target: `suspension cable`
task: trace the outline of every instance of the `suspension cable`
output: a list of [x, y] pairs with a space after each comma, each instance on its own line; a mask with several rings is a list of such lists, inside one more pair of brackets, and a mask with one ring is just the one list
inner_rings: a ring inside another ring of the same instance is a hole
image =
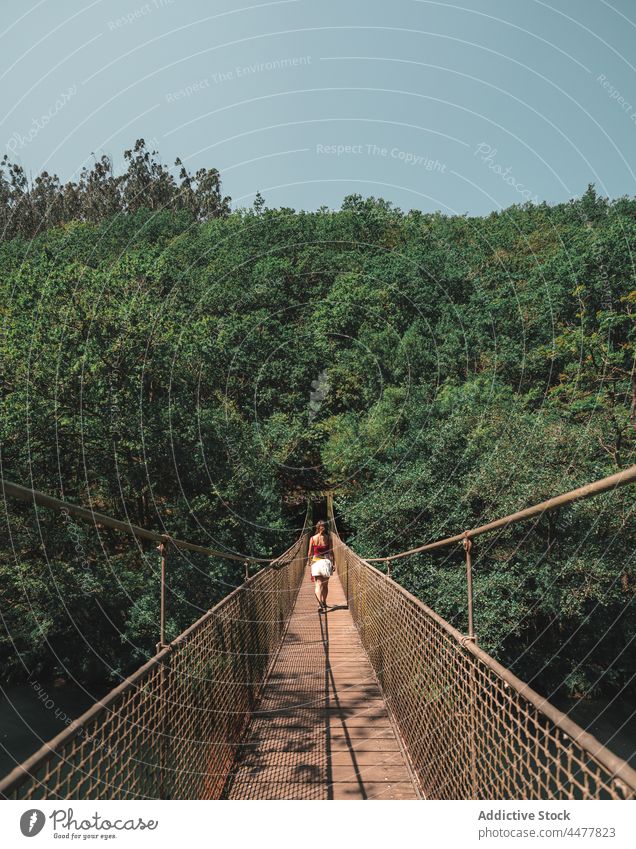
[[120, 520], [98, 512], [45, 494], [39, 491], [22, 486], [0, 478], [0, 487], [5, 497], [9, 496], [39, 506], [63, 512], [95, 525], [107, 527], [162, 544], [169, 544], [180, 550], [186, 550], [214, 557], [236, 561], [255, 563], [272, 563], [281, 558], [248, 557], [231, 552], [218, 550], [177, 539], [166, 533], [161, 533], [143, 528], [132, 523]]
[[523, 521], [566, 504], [605, 492], [605, 491], [636, 482], [636, 464], [617, 473], [547, 500], [502, 518], [497, 519], [481, 526], [463, 531], [453, 536], [385, 557], [364, 558], [368, 562], [387, 562], [413, 555], [421, 552], [428, 551], [457, 543], [462, 543], [467, 539]]

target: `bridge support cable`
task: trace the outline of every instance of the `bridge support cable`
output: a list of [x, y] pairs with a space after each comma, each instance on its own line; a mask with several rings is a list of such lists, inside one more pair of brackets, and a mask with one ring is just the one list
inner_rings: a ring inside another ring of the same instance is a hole
[[270, 557], [247, 557], [240, 553], [203, 546], [175, 538], [168, 534], [140, 527], [130, 522], [119, 520], [89, 508], [83, 507], [64, 500], [55, 498], [39, 491], [16, 484], [0, 477], [0, 492], [5, 499], [12, 498], [31, 504], [66, 513], [89, 523], [98, 528], [110, 528], [143, 539], [160, 543], [169, 542], [175, 549], [189, 551], [209, 556], [241, 562], [268, 564], [272, 562]]
[[[503, 529], [535, 517], [540, 517], [545, 513], [576, 501], [591, 497], [636, 482], [636, 464], [613, 475], [555, 497], [525, 509], [453, 536], [388, 556], [367, 558], [368, 563], [386, 563], [387, 576], [391, 577], [391, 564], [396, 560], [460, 543], [466, 552], [466, 579], [468, 630], [468, 639], [475, 641], [473, 598], [473, 579], [471, 550], [474, 538], [483, 534]], [[333, 515], [333, 505], [330, 513]]]
[[387, 563], [423, 552], [429, 551], [457, 543], [463, 543], [466, 538], [472, 539], [482, 534], [505, 528], [509, 526], [543, 514], [559, 507], [627, 485], [636, 483], [636, 464], [615, 474], [578, 488], [517, 512], [472, 529], [466, 530], [453, 536], [422, 545], [418, 547], [387, 556], [367, 558], [368, 563], [378, 562]]

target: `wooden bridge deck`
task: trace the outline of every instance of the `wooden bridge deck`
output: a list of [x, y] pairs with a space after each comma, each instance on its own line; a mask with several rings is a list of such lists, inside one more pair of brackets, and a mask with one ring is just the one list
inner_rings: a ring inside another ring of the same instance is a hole
[[236, 766], [225, 798], [234, 799], [418, 799], [409, 771], [380, 690], [346, 605], [344, 593], [336, 574], [330, 581], [328, 602], [336, 608], [320, 615], [309, 577], [305, 577], [282, 645], [265, 686], [262, 698], [237, 757]]

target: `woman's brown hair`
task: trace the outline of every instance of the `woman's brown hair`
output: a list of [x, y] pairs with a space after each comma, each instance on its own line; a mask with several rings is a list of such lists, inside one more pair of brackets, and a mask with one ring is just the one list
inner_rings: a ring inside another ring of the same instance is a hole
[[324, 520], [319, 520], [316, 524], [316, 532], [317, 534], [321, 533], [321, 529], [322, 527], [322, 532], [327, 539], [329, 539], [329, 532], [327, 522]]

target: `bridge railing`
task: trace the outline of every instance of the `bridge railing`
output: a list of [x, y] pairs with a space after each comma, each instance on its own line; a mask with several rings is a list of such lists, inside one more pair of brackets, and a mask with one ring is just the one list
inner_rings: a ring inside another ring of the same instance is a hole
[[[425, 799], [636, 799], [636, 771], [476, 645], [474, 634], [463, 635], [414, 596], [362, 558], [334, 535], [334, 551], [338, 570], [357, 629], [379, 681], [395, 724], [398, 728]], [[470, 536], [517, 522], [556, 506], [635, 480], [636, 466], [626, 472], [547, 502], [470, 532]], [[466, 532], [405, 554], [465, 540]]]
[[[298, 539], [285, 553], [242, 584], [69, 726], [0, 781], [0, 798], [29, 799], [120, 799], [144, 798], [219, 799], [243, 734], [292, 611], [307, 561], [308, 524]], [[93, 522], [96, 516], [90, 511], [75, 507], [74, 514]], [[116, 521], [102, 515], [100, 524]], [[176, 541], [178, 547], [201, 548]], [[153, 535], [152, 539], [171, 540], [163, 535]], [[120, 530], [136, 533], [123, 523]], [[59, 503], [42, 505], [59, 508]]]

